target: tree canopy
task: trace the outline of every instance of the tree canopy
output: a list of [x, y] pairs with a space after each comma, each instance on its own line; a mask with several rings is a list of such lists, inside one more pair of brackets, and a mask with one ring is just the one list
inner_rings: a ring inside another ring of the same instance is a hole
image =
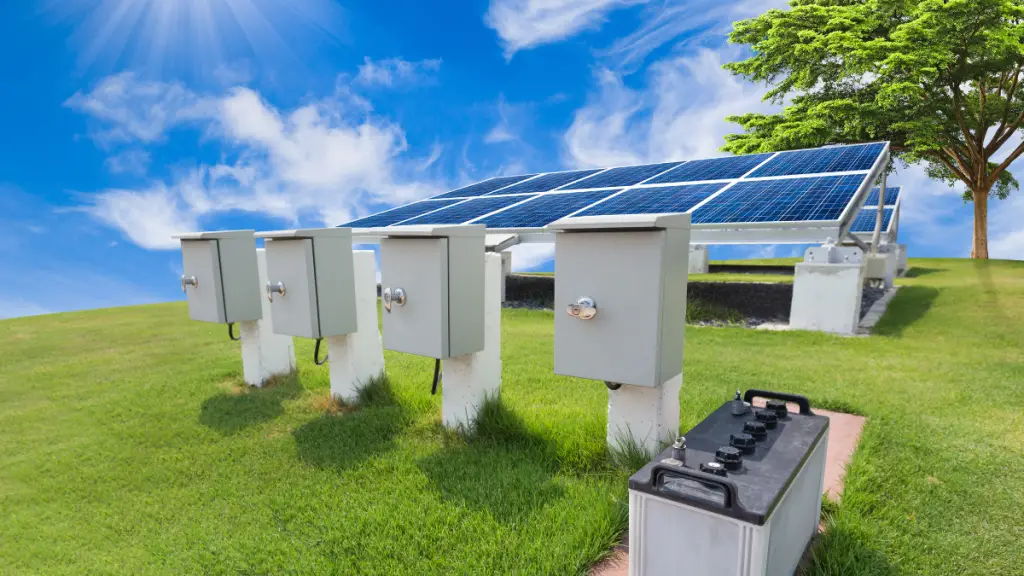
[[1024, 0], [792, 0], [788, 10], [771, 10], [760, 16], [735, 23], [729, 41], [750, 46], [752, 57], [725, 65], [729, 71], [772, 87], [765, 98], [785, 106], [778, 114], [751, 113], [727, 118], [745, 131], [727, 136], [724, 151], [750, 153], [842, 143], [889, 140], [894, 157], [907, 163], [925, 163], [929, 176], [950, 184], [961, 182], [967, 187], [963, 200], [975, 202], [973, 257], [987, 258], [987, 207], [990, 194], [1003, 199], [1019, 186], [1007, 167], [1024, 153], [1020, 134], [1024, 121]]

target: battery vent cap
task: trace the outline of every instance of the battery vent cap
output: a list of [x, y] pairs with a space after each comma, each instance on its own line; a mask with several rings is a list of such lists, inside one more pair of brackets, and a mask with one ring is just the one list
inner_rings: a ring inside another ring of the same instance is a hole
[[725, 446], [718, 449], [715, 457], [716, 461], [722, 464], [727, 470], [732, 471], [739, 470], [742, 463], [742, 457], [741, 452], [739, 449], [729, 446]]
[[699, 467], [700, 471], [703, 472], [713, 474], [719, 476], [726, 476], [727, 472], [724, 465], [716, 461], [713, 462], [701, 463]]
[[762, 422], [750, 420], [744, 423], [744, 433], [748, 434], [754, 437], [755, 440], [764, 440], [767, 435], [767, 430], [765, 424]]
[[730, 445], [740, 450], [744, 454], [750, 454], [754, 452], [755, 448], [755, 440], [753, 436], [745, 433], [739, 434], [730, 434]]
[[775, 413], [779, 419], [783, 419], [787, 417], [788, 413], [788, 408], [786, 402], [781, 400], [768, 400], [766, 403], [766, 409]]
[[758, 410], [755, 415], [757, 421], [762, 422], [768, 430], [777, 428], [778, 418], [775, 412], [768, 410]]

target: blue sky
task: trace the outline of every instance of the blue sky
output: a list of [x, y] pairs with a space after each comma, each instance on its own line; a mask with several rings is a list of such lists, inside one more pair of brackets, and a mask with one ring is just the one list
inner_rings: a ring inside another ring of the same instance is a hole
[[[170, 234], [186, 230], [334, 225], [360, 215], [493, 175], [713, 156], [732, 127], [722, 119], [728, 114], [772, 108], [760, 100], [765, 90], [728, 75], [720, 66], [745, 54], [724, 40], [731, 23], [785, 2], [755, 0], [660, 3], [629, 0], [499, 0], [464, 2], [337, 2], [330, 0], [28, 0], [0, 6], [0, 134], [0, 277], [4, 278], [0, 317], [179, 299], [180, 253]], [[927, 179], [920, 168], [910, 168], [889, 180], [906, 188], [900, 234], [913, 256], [966, 256], [970, 251], [971, 213], [956, 191]], [[1024, 259], [1024, 201], [1021, 194], [993, 205], [990, 239], [993, 257]], [[712, 258], [796, 255], [793, 246], [713, 247]], [[513, 261], [518, 269], [550, 268], [551, 245], [518, 246]]]

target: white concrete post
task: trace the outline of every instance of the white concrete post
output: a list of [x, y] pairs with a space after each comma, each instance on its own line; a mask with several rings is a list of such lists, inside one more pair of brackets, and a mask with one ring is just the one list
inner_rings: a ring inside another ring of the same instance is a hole
[[650, 387], [623, 385], [617, 390], [609, 390], [607, 433], [606, 441], [610, 448], [619, 448], [622, 442], [631, 440], [651, 454], [658, 453], [663, 442], [674, 440], [677, 435], [680, 412], [679, 396], [682, 383], [682, 373], [658, 387]]
[[897, 259], [897, 274], [902, 277], [906, 272], [908, 268], [907, 244], [896, 244], [898, 254]]
[[485, 399], [500, 394], [502, 366], [501, 361], [501, 301], [502, 257], [498, 254], [485, 252], [484, 347], [480, 352], [442, 359], [442, 423], [446, 428], [467, 429], [471, 427]]
[[865, 272], [865, 265], [862, 249], [854, 247], [843, 247], [827, 244], [821, 247], [810, 247], [805, 254], [805, 261], [796, 265], [790, 319], [790, 328], [851, 335], [855, 333], [859, 324]]
[[706, 245], [697, 245], [691, 244], [689, 248], [689, 253], [688, 268], [689, 274], [707, 274], [709, 271], [709, 264], [708, 251]]
[[[266, 380], [274, 376], [288, 374], [296, 369], [293, 341], [291, 337], [273, 333], [270, 302], [261, 297], [262, 305], [262, 320], [239, 322], [239, 332], [242, 346], [243, 376], [245, 382], [251, 386], [262, 387]], [[257, 265], [260, 291], [263, 295], [263, 287], [268, 281], [265, 249], [257, 249]]]
[[501, 301], [502, 303], [506, 302], [506, 284], [507, 278], [511, 273], [511, 260], [512, 254], [508, 251], [504, 251], [500, 253], [501, 255], [501, 278], [500, 282], [501, 286], [500, 290], [501, 294]]
[[384, 371], [383, 346], [378, 324], [375, 254], [372, 250], [353, 250], [354, 286], [358, 330], [354, 333], [335, 336], [326, 338], [329, 357], [328, 362], [332, 397], [351, 403], [357, 399], [359, 388]]
[[878, 280], [882, 282], [885, 289], [889, 289], [893, 287], [898, 261], [898, 255], [894, 247], [879, 252], [870, 254], [866, 256], [865, 277], [869, 280]]

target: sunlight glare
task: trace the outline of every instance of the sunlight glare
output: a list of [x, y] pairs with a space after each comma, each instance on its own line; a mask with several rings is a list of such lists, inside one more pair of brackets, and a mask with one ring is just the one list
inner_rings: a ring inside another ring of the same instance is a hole
[[46, 0], [42, 11], [54, 15], [73, 30], [68, 42], [76, 54], [80, 71], [99, 69], [103, 72], [119, 69], [134, 69], [158, 76], [169, 74], [215, 77], [229, 67], [243, 66], [250, 62], [261, 67], [290, 66], [301, 61], [301, 51], [316, 48], [321, 41], [337, 42], [344, 36], [344, 16], [341, 7], [333, 0]]

